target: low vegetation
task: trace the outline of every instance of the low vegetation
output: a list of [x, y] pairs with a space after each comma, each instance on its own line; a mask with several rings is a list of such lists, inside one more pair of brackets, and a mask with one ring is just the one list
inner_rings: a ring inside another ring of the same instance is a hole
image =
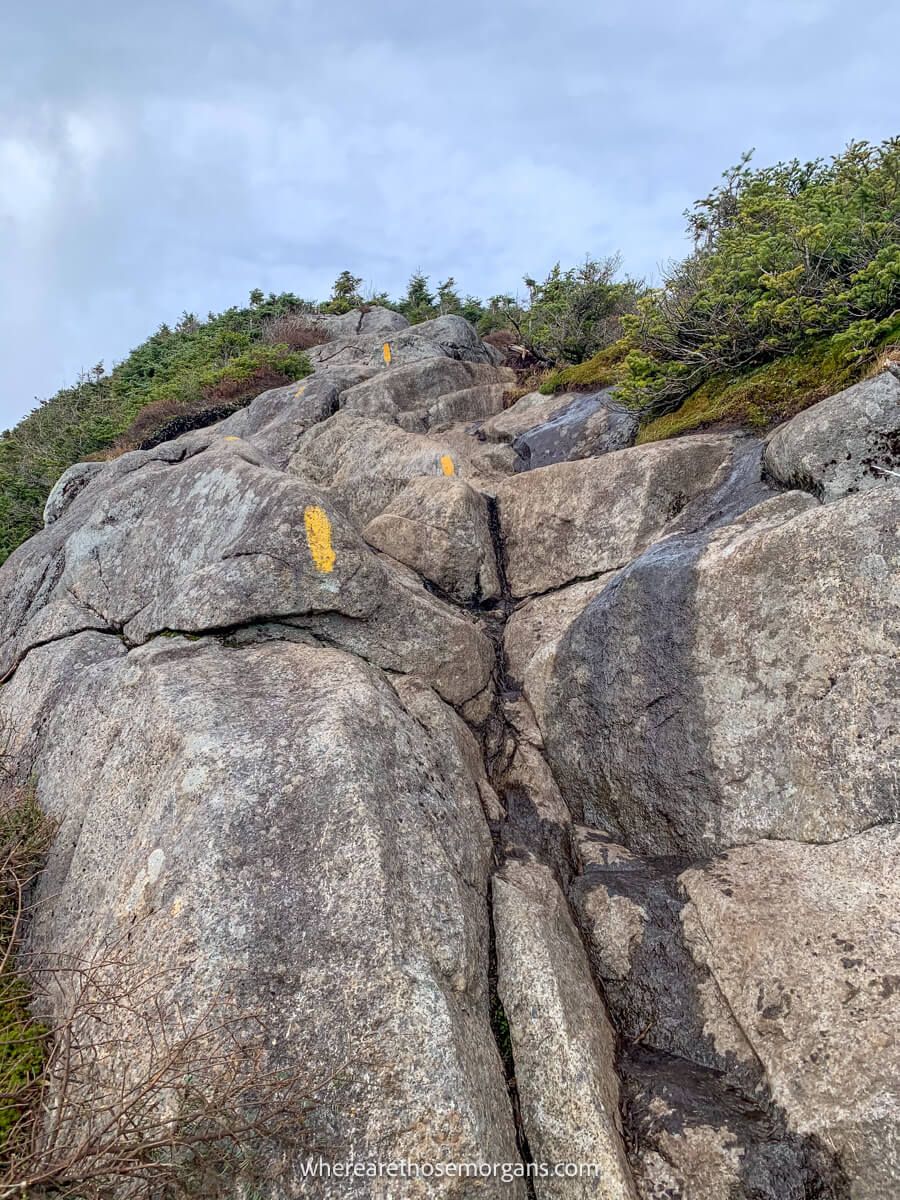
[[[646, 291], [623, 324], [633, 348], [625, 360], [621, 396], [652, 418], [674, 411], [705, 387], [707, 395], [693, 400], [693, 407], [713, 412], [712, 395], [720, 398], [734, 380], [751, 377], [738, 391], [754, 398], [726, 403], [738, 415], [743, 404], [755, 405], [758, 420], [768, 422], [786, 413], [784, 393], [796, 379], [805, 397], [836, 380], [844, 383], [864, 373], [896, 336], [900, 304], [900, 137], [875, 146], [859, 141], [828, 162], [788, 162], [753, 170], [748, 155], [724, 176], [724, 183], [695, 205], [688, 223], [695, 251], [667, 271], [660, 287]], [[783, 368], [759, 374], [760, 367], [791, 359]], [[771, 406], [763, 391], [771, 381], [777, 391]]]
[[588, 259], [573, 269], [555, 265], [543, 280], [525, 276], [525, 296], [496, 295], [484, 300], [460, 292], [452, 276], [435, 285], [418, 269], [400, 298], [361, 291], [362, 279], [343, 270], [326, 300], [318, 304], [287, 294], [251, 293], [250, 304], [202, 319], [186, 312], [174, 329], [164, 326], [108, 373], [101, 364], [42, 404], [0, 440], [0, 561], [40, 527], [44, 499], [58, 476], [73, 462], [147, 446], [223, 417], [265, 389], [303, 376], [310, 368], [304, 353], [325, 338], [319, 314], [341, 314], [366, 304], [390, 307], [416, 323], [444, 315], [461, 315], [504, 352], [507, 363], [520, 371], [522, 387], [538, 386], [546, 393], [616, 386], [618, 398], [641, 412], [642, 440], [667, 437], [721, 422], [764, 429], [871, 372], [900, 342], [900, 137], [878, 145], [856, 142], [830, 161], [792, 161], [756, 169], [747, 154], [687, 216], [692, 253], [666, 270], [660, 285], [651, 289], [621, 273], [619, 258]]
[[0, 1199], [145, 1200], [149, 1197], [218, 1197], [243, 1186], [242, 1195], [263, 1184], [283, 1148], [303, 1145], [316, 1091], [298, 1073], [271, 1066], [268, 1050], [277, 1041], [253, 1013], [237, 1011], [225, 988], [202, 1008], [187, 1011], [166, 998], [175, 991], [182, 970], [140, 969], [127, 958], [127, 939], [55, 961], [29, 964], [23, 956], [23, 931], [29, 919], [29, 898], [55, 831], [38, 806], [32, 788], [18, 786], [7, 754], [0, 748], [0, 1143]]
[[74, 384], [41, 403], [13, 429], [0, 436], [0, 561], [40, 527], [44, 501], [53, 484], [70, 464], [92, 457], [103, 457], [152, 442], [179, 415], [199, 417], [205, 412], [224, 416], [267, 388], [303, 377], [311, 370], [304, 353], [286, 343], [272, 344], [270, 332], [275, 321], [309, 311], [312, 306], [289, 293], [265, 298], [256, 291], [249, 306], [209, 315], [205, 322], [186, 312], [174, 328], [164, 325], [108, 373], [100, 363]]

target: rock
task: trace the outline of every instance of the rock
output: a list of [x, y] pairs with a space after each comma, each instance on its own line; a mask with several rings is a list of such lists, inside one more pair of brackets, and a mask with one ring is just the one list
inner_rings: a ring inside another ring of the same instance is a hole
[[74, 464], [65, 471], [51, 490], [45, 505], [43, 517], [45, 527], [49, 526], [61, 516], [75, 499], [104, 468], [105, 464], [101, 462], [84, 462]]
[[768, 443], [765, 456], [766, 468], [774, 478], [789, 486], [807, 489], [820, 499], [828, 501], [888, 482], [900, 482], [900, 380], [889, 369], [808, 408], [775, 431]]
[[[587, 938], [595, 977], [599, 979], [624, 1050], [618, 1063], [631, 1122], [632, 1159], [639, 1196], [653, 1198], [673, 1193], [714, 1200], [725, 1195], [741, 1200], [802, 1200], [811, 1195], [846, 1195], [830, 1139], [794, 1122], [769, 1090], [772, 1081], [741, 1015], [737, 1013], [709, 951], [705, 911], [697, 912], [684, 887], [695, 871], [684, 872], [676, 859], [641, 859], [596, 831], [576, 830], [582, 873], [571, 889], [580, 925]], [[719, 861], [696, 869], [702, 879], [711, 879], [743, 905]], [[767, 989], [785, 979], [784, 963], [761, 952], [759, 980], [768, 975]], [[731, 922], [721, 932], [735, 956], [743, 961], [743, 943]], [[764, 984], [747, 979], [747, 1007], [759, 1006]], [[752, 879], [765, 891], [769, 881], [765, 869], [757, 873], [754, 859]], [[778, 873], [787, 894], [796, 882], [792, 870]], [[747, 854], [765, 857], [771, 842], [746, 848]], [[753, 930], [763, 943], [771, 933], [763, 924]], [[783, 910], [796, 914], [795, 903], [785, 895]]]
[[413, 675], [394, 676], [391, 681], [405, 711], [425, 728], [448, 773], [462, 765], [478, 789], [486, 819], [490, 822], [497, 822], [502, 819], [502, 807], [494, 789], [488, 780], [480, 746], [471, 730], [460, 716], [440, 698], [436, 692]]
[[[342, 398], [342, 407], [348, 411], [365, 415], [379, 415], [394, 419], [399, 414], [412, 413], [425, 431], [432, 422], [438, 424], [458, 419], [473, 420], [483, 415], [486, 409], [502, 406], [502, 391], [498, 405], [496, 388], [507, 383], [513, 373], [482, 362], [459, 361], [439, 356], [406, 365], [396, 365], [381, 371], [374, 377], [348, 390]], [[450, 403], [447, 398], [461, 392], [467, 393], [461, 402]]]
[[664, 533], [667, 525], [726, 467], [732, 447], [729, 438], [700, 436], [624, 450], [596, 459], [557, 464], [536, 471], [523, 473], [498, 484], [496, 492], [510, 588], [515, 597], [544, 592], [568, 582], [621, 568]]
[[479, 427], [479, 434], [488, 439], [511, 443], [520, 435], [545, 422], [568, 406], [576, 398], [574, 393], [564, 393], [548, 396], [538, 392], [531, 392], [521, 397], [503, 411], [485, 420]]
[[354, 309], [344, 314], [310, 314], [310, 323], [321, 326], [332, 339], [352, 338], [365, 336], [374, 337], [396, 333], [409, 327], [409, 322], [401, 313], [378, 306], [361, 309]]
[[494, 552], [486, 499], [462, 480], [441, 475], [415, 477], [387, 508], [364, 528], [363, 536], [373, 546], [403, 563], [463, 604], [498, 598], [501, 590]]
[[[300, 1070], [313, 1095], [301, 1149], [267, 1143], [263, 1167], [275, 1169], [277, 1196], [305, 1194], [298, 1170], [308, 1153], [343, 1160], [517, 1161], [512, 1114], [489, 1021], [487, 891], [491, 844], [474, 781], [445, 741], [439, 752], [378, 673], [343, 653], [279, 641], [231, 650], [214, 641], [173, 639], [79, 670], [57, 704], [33, 763], [41, 804], [62, 826], [36, 898], [30, 948], [44, 957], [107, 955], [110, 943], [118, 946], [114, 982], [124, 987], [152, 963], [155, 994], [164, 1015], [180, 1004], [189, 1015], [209, 1002], [228, 1013], [250, 1010], [266, 1032], [260, 1069]], [[103, 1039], [118, 1039], [134, 1070], [151, 1049], [124, 1005], [113, 1009]], [[440, 1187], [441, 1197], [523, 1197], [521, 1186], [448, 1178]], [[316, 1195], [362, 1198], [377, 1194], [369, 1179], [316, 1183]], [[118, 1085], [102, 1075], [108, 1060], [100, 1058], [94, 1087]]]
[[894, 1193], [900, 1173], [900, 1059], [896, 1034], [900, 1013], [900, 937], [894, 920], [900, 899], [900, 828], [876, 828], [828, 845], [814, 846], [796, 842], [770, 842], [734, 849], [711, 865], [694, 867], [680, 876], [688, 901], [682, 920], [691, 933], [694, 955], [711, 973], [731, 1013], [764, 1068], [772, 1096], [793, 1130], [816, 1138], [836, 1152], [848, 1181], [851, 1200], [880, 1200]]
[[601, 984], [611, 1015], [625, 1045], [636, 1045], [711, 1072], [752, 1098], [762, 1081], [759, 1063], [704, 965], [695, 961], [682, 919], [686, 900], [678, 877], [684, 863], [670, 858], [641, 858], [599, 831], [578, 828], [574, 837], [581, 869], [569, 892], [589, 949], [594, 975]]
[[440, 439], [407, 432], [376, 418], [343, 411], [305, 433], [289, 466], [290, 472], [325, 490], [361, 530], [400, 494], [412, 479], [422, 476], [440, 477], [458, 475], [464, 478], [473, 474], [470, 464]]
[[[534, 659], [538, 654], [544, 662], [551, 663], [556, 647], [571, 624], [615, 576], [616, 572], [608, 572], [596, 578], [576, 583], [545, 596], [540, 596], [519, 605], [508, 618], [504, 634], [504, 647], [508, 676], [520, 686], [524, 684]], [[525, 685], [526, 696], [533, 700], [532, 689]]]
[[449, 427], [442, 427], [439, 432], [441, 442], [447, 445], [453, 455], [468, 463], [474, 473], [471, 478], [478, 487], [492, 493], [496, 483], [521, 469], [521, 463], [511, 445], [478, 440], [472, 433], [472, 424], [457, 424]]
[[632, 446], [637, 435], [638, 421], [636, 414], [612, 400], [612, 388], [592, 395], [583, 395], [572, 398], [544, 422], [521, 433], [512, 443], [528, 469], [600, 455]]
[[15, 674], [15, 684], [9, 683], [0, 688], [0, 753], [4, 768], [0, 773], [0, 787], [12, 777], [18, 786], [27, 786], [31, 779], [33, 761], [47, 722], [80, 671], [107, 659], [120, 657], [127, 652], [119, 637], [88, 630], [35, 648], [22, 662]]
[[363, 327], [358, 334], [346, 334], [340, 330], [339, 336], [306, 352], [314, 368], [341, 366], [357, 363], [373, 366], [386, 366], [385, 344], [389, 344], [391, 369], [430, 359], [446, 358], [494, 365], [496, 359], [492, 350], [483, 343], [472, 326], [461, 317], [445, 316], [418, 325], [391, 330], [383, 329], [379, 332]]
[[462, 705], [479, 695], [490, 685], [494, 664], [493, 647], [476, 621], [425, 591], [417, 577], [397, 567], [385, 573], [386, 589], [377, 608], [364, 620], [335, 611], [314, 615], [291, 617], [289, 623], [306, 629], [326, 644], [340, 646], [385, 670], [415, 675], [434, 687], [441, 696], [451, 704]]
[[[489, 642], [472, 622], [407, 579], [400, 570], [383, 565], [329, 500], [302, 480], [273, 469], [245, 441], [207, 435], [179, 446], [185, 457], [171, 462], [152, 451], [119, 458], [92, 489], [92, 505], [81, 504], [23, 547], [0, 570], [0, 670], [8, 671], [35, 645], [91, 628], [119, 632], [134, 646], [166, 630], [197, 633], [266, 621], [298, 622], [389, 669], [419, 673], [455, 704], [465, 702], [488, 685], [494, 661]], [[173, 443], [158, 452], [172, 455], [179, 447]]]
[[626, 1051], [621, 1060], [623, 1102], [629, 1111], [634, 1147], [631, 1160], [639, 1200], [726, 1200], [806, 1200], [847, 1196], [840, 1167], [825, 1147], [791, 1133], [778, 1113], [727, 1087], [717, 1073], [639, 1047]]
[[445, 429], [460, 421], [471, 422], [501, 411], [508, 384], [501, 382], [478, 385], [445, 394], [429, 406], [425, 419], [426, 426], [429, 430], [438, 431]]
[[567, 886], [572, 874], [571, 845], [572, 817], [539, 748], [520, 738], [516, 740], [510, 761], [501, 778], [501, 788], [506, 807], [505, 820], [500, 831], [504, 853], [510, 858], [529, 858], [550, 866], [559, 880]]
[[553, 772], [570, 807], [641, 853], [700, 856], [764, 837], [829, 842], [897, 817], [897, 729], [892, 710], [897, 689], [897, 600], [891, 590], [897, 571], [900, 491], [888, 485], [821, 507], [799, 510], [791, 494], [758, 506], [732, 526], [665, 539], [620, 573], [576, 619], [558, 646], [539, 721]]
[[[91, 505], [82, 502], [12, 556], [0, 571], [0, 662], [6, 671], [30, 646], [90, 627], [120, 632], [135, 645], [164, 629], [198, 632], [274, 617], [334, 609], [359, 618], [374, 612], [384, 585], [384, 569], [345, 520], [330, 517], [321, 496], [302, 481], [271, 468], [245, 441], [209, 435], [180, 461], [167, 461], [153, 451], [122, 457], [91, 488]], [[324, 565], [315, 561], [309, 517], [320, 515], [329, 541]]]
[[495, 356], [478, 335], [473, 326], [461, 316], [445, 315], [433, 320], [414, 325], [396, 335], [391, 342], [395, 361], [402, 363], [426, 356], [427, 346], [436, 346], [442, 354], [452, 359], [469, 362], [495, 364]]
[[534, 1191], [539, 1200], [551, 1197], [633, 1200], [635, 1195], [621, 1137], [618, 1085], [614, 1067], [615, 1038], [602, 1002], [593, 985], [584, 951], [563, 897], [550, 872], [540, 865], [509, 862], [493, 880], [493, 902], [497, 952], [497, 988], [509, 1025], [509, 1033], [525, 1132], [536, 1163], [596, 1163], [599, 1173], [589, 1178], [536, 1179]]
[[[322, 372], [286, 386], [268, 390], [253, 400], [251, 404], [215, 426], [214, 433], [220, 436], [237, 436], [248, 442], [281, 470], [286, 467], [301, 435], [311, 426], [325, 419], [337, 410], [340, 396], [339, 384], [343, 382], [339, 374]], [[358, 383], [359, 372], [352, 372], [353, 381]]]

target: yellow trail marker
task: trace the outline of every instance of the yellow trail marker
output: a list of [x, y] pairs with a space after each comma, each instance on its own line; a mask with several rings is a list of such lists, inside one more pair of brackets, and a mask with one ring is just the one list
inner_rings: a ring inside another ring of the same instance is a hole
[[240, 440], [237, 436], [229, 435], [224, 438], [225, 441], [230, 442], [234, 442]]
[[440, 458], [440, 465], [444, 475], [447, 476], [453, 476], [455, 473], [455, 465], [451, 456], [449, 455], [445, 455]]
[[392, 353], [390, 343], [386, 342], [383, 345], [383, 358], [386, 365], [390, 365], [392, 360]]
[[317, 570], [323, 573], [332, 573], [336, 560], [331, 538], [331, 524], [324, 510], [318, 506], [306, 506], [304, 513], [306, 535], [310, 553]]
[[295, 399], [299, 399], [303, 394], [305, 390], [306, 384], [301, 382], [296, 388], [293, 394]]

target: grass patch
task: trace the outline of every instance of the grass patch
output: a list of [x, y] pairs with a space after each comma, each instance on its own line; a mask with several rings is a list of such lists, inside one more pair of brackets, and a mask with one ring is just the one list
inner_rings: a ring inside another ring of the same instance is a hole
[[878, 371], [885, 351], [900, 341], [900, 320], [900, 315], [888, 323], [877, 340], [862, 353], [850, 351], [838, 339], [830, 338], [817, 341], [801, 352], [781, 358], [738, 376], [727, 374], [717, 375], [692, 392], [678, 409], [649, 421], [638, 433], [638, 444], [657, 441], [719, 425], [735, 426], [765, 432], [803, 410]]

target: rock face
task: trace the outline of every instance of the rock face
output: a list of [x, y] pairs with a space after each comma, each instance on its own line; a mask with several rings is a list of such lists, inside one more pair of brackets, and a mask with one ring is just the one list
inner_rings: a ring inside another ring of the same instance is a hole
[[576, 619], [558, 649], [543, 712], [538, 714], [552, 766], [566, 799], [582, 808], [589, 822], [617, 834], [644, 853], [699, 856], [765, 836], [829, 842], [897, 817], [898, 730], [892, 714], [897, 685], [897, 579], [900, 491], [887, 485], [833, 504], [785, 515], [783, 498], [710, 535], [702, 533], [664, 539], [629, 566]]
[[[312, 377], [268, 392], [223, 422], [111, 462], [72, 467], [48, 500], [46, 529], [0, 567], [0, 730], [9, 741], [0, 799], [29, 784], [58, 827], [28, 927], [27, 951], [39, 968], [106, 957], [115, 988], [137, 972], [156, 980], [152, 1011], [119, 1004], [103, 1027], [108, 1049], [78, 1085], [101, 1103], [152, 1061], [154, 1020], [166, 1040], [203, 1007], [264, 1030], [257, 1069], [302, 1074], [310, 1100], [293, 1136], [273, 1131], [261, 1155], [233, 1154], [214, 1168], [226, 1195], [369, 1199], [886, 1200], [900, 1189], [896, 1040], [898, 984], [897, 663], [900, 490], [886, 474], [897, 383], [885, 375], [797, 417], [764, 446], [748, 436], [712, 434], [634, 447], [634, 419], [609, 396], [526, 396], [505, 409], [512, 376], [463, 320], [448, 317], [410, 328], [399, 315], [376, 309], [324, 319]], [[310, 1153], [330, 1164], [414, 1163], [414, 1177], [305, 1175]], [[52, 1025], [79, 994], [67, 973], [41, 1002]]]
[[[42, 804], [60, 822], [59, 846], [42, 881], [33, 940], [59, 954], [88, 952], [129, 930], [128, 956], [174, 972], [192, 1004], [202, 1003], [228, 982], [265, 1000], [273, 1060], [314, 1063], [312, 1082], [325, 1087], [317, 1138], [336, 1148], [353, 1146], [360, 1158], [423, 1161], [516, 1159], [514, 1125], [489, 1021], [487, 892], [491, 845], [476, 786], [462, 762], [440, 754], [379, 673], [345, 653], [282, 641], [230, 649], [204, 639], [192, 644], [176, 638], [72, 671], [34, 762]], [[46, 674], [65, 667], [60, 644], [38, 650]], [[282, 1194], [295, 1194], [298, 1163], [289, 1161], [282, 1173]], [[369, 1195], [364, 1179], [357, 1187], [315, 1194]], [[470, 1196], [463, 1180], [443, 1194]], [[478, 1194], [506, 1195], [498, 1183]]]
[[366, 526], [363, 536], [371, 545], [395, 557], [462, 603], [499, 599], [501, 588], [490, 528], [488, 506], [485, 498], [462, 480], [443, 476], [414, 478], [392, 503]]
[[764, 1069], [774, 1099], [795, 1129], [836, 1148], [858, 1200], [877, 1200], [894, 1192], [900, 1172], [900, 1051], [895, 1034], [900, 1013], [900, 938], [895, 919], [900, 899], [900, 832], [896, 826], [879, 828], [825, 846], [791, 842], [767, 842], [732, 850], [710, 867], [685, 871], [680, 880], [689, 900], [681, 917], [694, 957], [714, 978], [733, 1020]]
[[494, 879], [494, 914], [498, 959], [498, 992], [508, 1018], [512, 1053], [520, 1092], [524, 1128], [537, 1162], [577, 1162], [597, 1164], [596, 1178], [536, 1181], [537, 1197], [600, 1197], [604, 1200], [634, 1200], [635, 1194], [622, 1143], [618, 1082], [614, 1068], [614, 1033], [592, 980], [584, 950], [562, 893], [547, 868], [513, 862]]
[[497, 488], [497, 499], [505, 543], [507, 571], [513, 596], [519, 597], [546, 591], [574, 580], [621, 568], [661, 535], [692, 499], [711, 486], [717, 473], [727, 464], [732, 447], [727, 438], [702, 436], [626, 450], [594, 459], [562, 463], [512, 477]]
[[766, 468], [774, 478], [789, 486], [807, 489], [821, 499], [828, 501], [889, 482], [900, 483], [900, 379], [889, 369], [872, 378], [865, 380], [801, 413], [775, 432], [767, 445], [765, 457]]
[[51, 491], [47, 499], [44, 510], [44, 520], [45, 528], [57, 520], [94, 477], [103, 469], [103, 464], [98, 462], [86, 462], [75, 464], [64, 472]]
[[611, 399], [611, 389], [593, 395], [577, 396], [551, 415], [547, 420], [520, 433], [512, 445], [529, 469], [595, 456], [631, 446], [637, 434], [638, 424], [636, 415]]

